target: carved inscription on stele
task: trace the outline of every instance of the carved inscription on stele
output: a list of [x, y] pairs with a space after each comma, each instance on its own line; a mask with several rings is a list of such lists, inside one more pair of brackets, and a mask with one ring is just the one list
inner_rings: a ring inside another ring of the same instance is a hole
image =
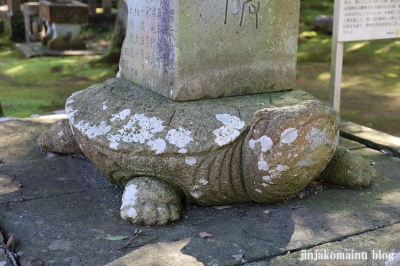
[[129, 80], [134, 80], [141, 85], [147, 87], [151, 87], [161, 83], [165, 88], [169, 87], [173, 89], [175, 80], [174, 45], [176, 40], [174, 22], [174, 0], [147, 0], [145, 1], [127, 1], [128, 7], [128, 22], [126, 36], [121, 54], [120, 67], [123, 71], [123, 77]]
[[245, 0], [242, 4], [240, 0], [226, 0], [225, 16], [224, 23], [225, 24], [227, 24], [228, 16], [229, 12], [233, 14], [231, 15], [236, 15], [240, 14], [240, 17], [239, 26], [242, 26], [244, 22], [244, 18], [245, 14], [249, 15], [249, 16], [253, 15], [254, 17], [255, 26], [258, 30], [259, 24], [258, 16], [258, 12], [260, 9], [260, 2], [258, 1], [249, 0]]

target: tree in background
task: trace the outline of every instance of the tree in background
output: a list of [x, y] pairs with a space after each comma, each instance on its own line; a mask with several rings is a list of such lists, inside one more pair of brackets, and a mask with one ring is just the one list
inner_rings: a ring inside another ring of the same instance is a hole
[[118, 0], [118, 9], [116, 17], [115, 25], [112, 37], [111, 38], [110, 44], [106, 53], [100, 58], [98, 62], [115, 63], [119, 62], [120, 55], [123, 42], [125, 37], [127, 20], [128, 9], [126, 3], [122, 0]]

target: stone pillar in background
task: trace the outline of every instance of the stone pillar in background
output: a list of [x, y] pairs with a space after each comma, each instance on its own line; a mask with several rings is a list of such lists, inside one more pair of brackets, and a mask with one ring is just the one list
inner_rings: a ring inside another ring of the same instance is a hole
[[40, 18], [39, 19], [38, 6], [39, 6], [38, 2], [27, 2], [22, 5], [23, 7], [24, 20], [25, 28], [25, 38], [26, 42], [36, 42], [41, 40], [40, 31], [42, 26], [42, 22]]
[[89, 16], [97, 15], [96, 14], [97, 1], [95, 0], [88, 0], [88, 12]]
[[111, 14], [112, 2], [111, 0], [102, 0], [102, 4], [103, 12], [104, 15], [109, 15]]
[[176, 101], [182, 101], [287, 90], [295, 88], [297, 42], [299, 15], [299, 1], [216, 0], [177, 0], [127, 1], [129, 13], [126, 37], [122, 50], [120, 65], [120, 75], [124, 78]]
[[21, 11], [21, 4], [20, 0], [7, 0], [8, 11], [7, 22], [8, 31], [9, 31], [10, 40], [17, 41], [23, 40], [25, 36], [24, 21], [23, 15]]
[[77, 1], [60, 2], [56, 1], [39, 1], [39, 16], [45, 21], [44, 30], [45, 32], [42, 37], [42, 43], [51, 49], [61, 50], [70, 49], [77, 49], [75, 50], [85, 49], [85, 44], [78, 34], [80, 34], [81, 24], [88, 21], [88, 5], [82, 3]]

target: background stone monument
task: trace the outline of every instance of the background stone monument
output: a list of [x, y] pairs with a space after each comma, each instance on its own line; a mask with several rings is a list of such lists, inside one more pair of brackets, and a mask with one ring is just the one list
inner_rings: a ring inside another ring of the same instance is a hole
[[37, 2], [25, 2], [27, 3], [23, 3], [23, 13], [24, 17], [25, 33], [25, 38], [26, 42], [36, 42], [41, 40], [40, 32], [42, 27], [42, 22], [40, 18], [39, 17], [39, 13], [38, 9], [39, 3]]
[[85, 49], [85, 44], [80, 37], [81, 24], [88, 21], [88, 5], [75, 0], [57, 0], [51, 1], [41, 0], [39, 3], [39, 17], [44, 20], [42, 39], [42, 43], [51, 49], [63, 50], [66, 49], [74, 49], [76, 50]]
[[85, 155], [101, 169], [111, 180], [125, 187], [121, 209], [121, 217], [137, 224], [160, 225], [179, 218], [180, 201], [204, 205], [214, 205], [250, 201], [269, 203], [285, 200], [298, 192], [314, 180], [330, 160], [335, 150], [338, 138], [339, 119], [335, 111], [305, 92], [294, 89], [295, 81], [299, 1], [201, 0], [127, 0], [128, 12], [127, 34], [122, 49], [119, 78], [109, 80], [72, 95], [66, 103], [66, 110], [74, 136]]

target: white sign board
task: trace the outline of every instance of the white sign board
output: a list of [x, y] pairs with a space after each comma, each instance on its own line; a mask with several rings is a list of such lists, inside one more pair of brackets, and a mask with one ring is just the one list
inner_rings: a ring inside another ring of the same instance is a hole
[[341, 42], [363, 40], [383, 39], [400, 37], [400, 0], [341, 0], [339, 11], [338, 41]]
[[334, 25], [333, 29], [332, 48], [331, 81], [331, 99], [333, 107], [339, 111], [340, 99], [340, 92], [343, 52], [343, 42], [351, 41], [372, 40], [379, 39], [400, 38], [400, 0], [335, 0]]

